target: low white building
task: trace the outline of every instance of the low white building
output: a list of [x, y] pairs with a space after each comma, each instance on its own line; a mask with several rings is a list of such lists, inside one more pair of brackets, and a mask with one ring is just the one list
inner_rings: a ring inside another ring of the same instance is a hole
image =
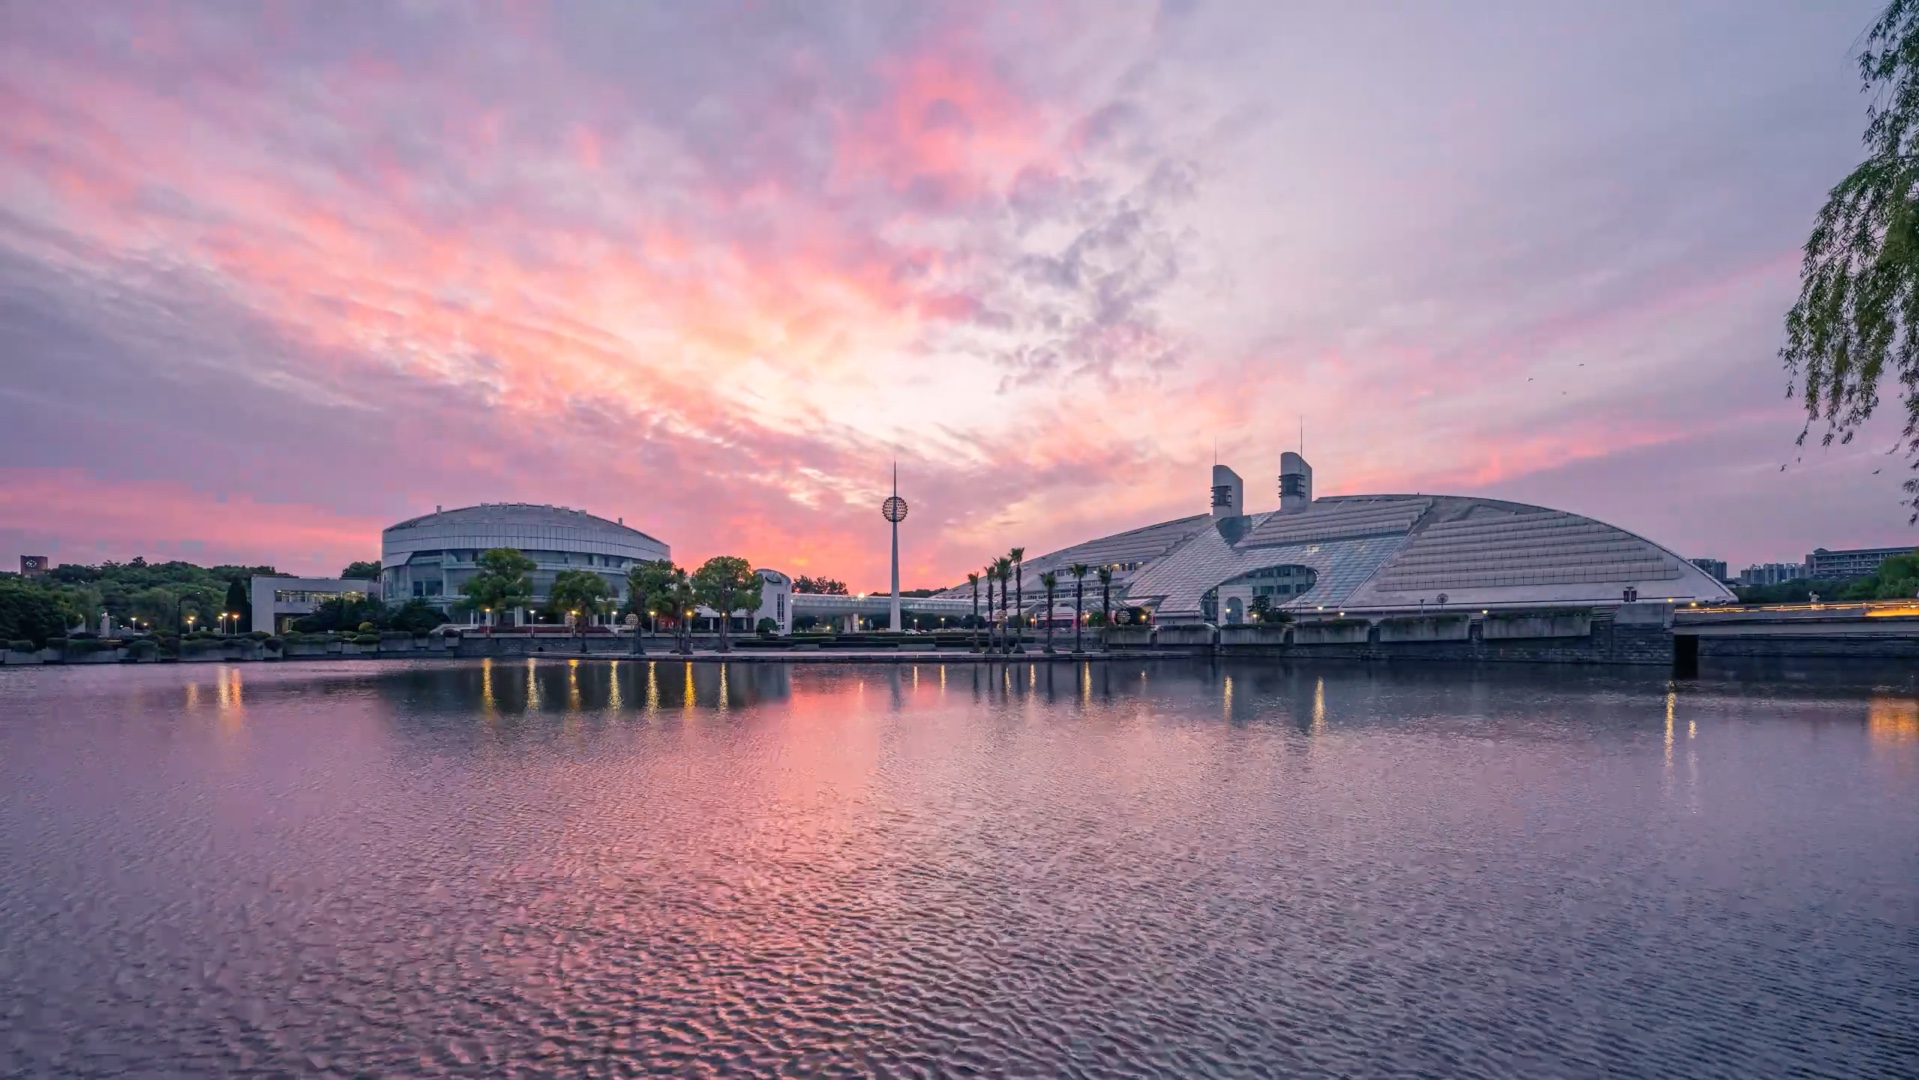
[[303, 578], [279, 576], [253, 576], [251, 580], [252, 627], [278, 634], [285, 632], [293, 621], [312, 613], [325, 601], [343, 596], [355, 598], [378, 595], [378, 583], [370, 580], [329, 578]]

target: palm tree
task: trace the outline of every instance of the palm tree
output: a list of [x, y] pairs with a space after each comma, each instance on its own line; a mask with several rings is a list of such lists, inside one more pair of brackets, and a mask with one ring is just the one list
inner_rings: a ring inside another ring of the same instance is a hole
[[1102, 593], [1102, 618], [1103, 626], [1111, 626], [1111, 604], [1110, 591], [1113, 578], [1113, 569], [1109, 566], [1101, 566], [1097, 571], [1097, 577], [1101, 585]]
[[1045, 643], [1044, 652], [1051, 655], [1054, 651], [1052, 643], [1053, 635], [1053, 622], [1052, 618], [1054, 599], [1057, 583], [1057, 574], [1049, 570], [1040, 574], [1040, 582], [1045, 591]]
[[972, 637], [973, 644], [977, 644], [977, 628], [979, 612], [979, 590], [980, 574], [975, 572], [967, 574], [972, 594], [972, 611], [973, 621], [970, 628], [973, 632]]
[[986, 630], [986, 649], [990, 651], [993, 644], [994, 635], [993, 631], [994, 583], [996, 579], [996, 565], [990, 562], [984, 568], [984, 576], [987, 586], [987, 593], [985, 610]]
[[691, 655], [691, 619], [696, 596], [689, 572], [684, 568], [674, 566], [666, 578], [663, 600], [671, 605], [675, 624], [675, 636], [676, 650], [683, 655]]
[[1081, 631], [1084, 619], [1083, 606], [1083, 580], [1090, 568], [1084, 563], [1074, 563], [1068, 568], [1075, 581], [1075, 627], [1073, 651], [1076, 655], [1082, 651], [1081, 640]]
[[1000, 602], [1000, 616], [1001, 642], [1008, 652], [1012, 651], [1010, 632], [1011, 626], [1008, 616], [1008, 602], [1010, 598], [1009, 586], [1012, 573], [1012, 560], [1008, 557], [1001, 557], [994, 562], [994, 570], [1000, 582], [999, 596]]
[[1012, 564], [1014, 572], [1015, 592], [1014, 613], [1023, 631], [1025, 615], [1023, 607], [1023, 569], [1024, 547], [1015, 547], [1010, 549], [1008, 558]]

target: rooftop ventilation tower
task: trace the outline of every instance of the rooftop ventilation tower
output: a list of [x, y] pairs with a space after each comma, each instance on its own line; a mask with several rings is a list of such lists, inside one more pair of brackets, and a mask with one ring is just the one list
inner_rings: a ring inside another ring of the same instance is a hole
[[1300, 454], [1289, 451], [1282, 454], [1279, 480], [1280, 512], [1293, 512], [1307, 509], [1313, 500], [1311, 467]]
[[1244, 511], [1243, 481], [1237, 473], [1227, 466], [1215, 464], [1212, 470], [1211, 511], [1213, 518], [1218, 519], [1242, 516]]

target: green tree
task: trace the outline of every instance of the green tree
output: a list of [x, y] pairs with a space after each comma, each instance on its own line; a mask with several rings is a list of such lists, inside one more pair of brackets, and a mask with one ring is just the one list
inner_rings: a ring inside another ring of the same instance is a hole
[[[1802, 445], [1814, 424], [1824, 423], [1822, 445], [1849, 443], [1878, 407], [1881, 380], [1894, 377], [1904, 396], [1905, 418], [1902, 440], [1909, 459], [1919, 458], [1919, 0], [1892, 0], [1867, 32], [1859, 60], [1862, 88], [1870, 97], [1863, 161], [1831, 190], [1804, 248], [1801, 293], [1786, 317], [1786, 341], [1779, 354], [1800, 395], [1808, 418], [1799, 438]], [[1919, 521], [1919, 478], [1903, 484], [1914, 512], [1908, 522]]]
[[1081, 633], [1084, 620], [1084, 580], [1090, 569], [1086, 563], [1074, 563], [1067, 568], [1075, 581], [1075, 611], [1073, 652], [1077, 654], [1082, 651]]
[[1891, 556], [1883, 562], [1871, 579], [1874, 599], [1913, 599], [1919, 596], [1919, 551], [1911, 554]]
[[1053, 618], [1054, 598], [1057, 585], [1057, 574], [1049, 569], [1040, 575], [1040, 581], [1046, 597], [1044, 612], [1045, 639], [1044, 652], [1049, 654], [1053, 652]]
[[1111, 566], [1102, 566], [1097, 569], [1096, 575], [1101, 587], [1101, 614], [1102, 626], [1111, 626], [1111, 587], [1114, 574]]
[[48, 639], [64, 636], [68, 623], [54, 594], [49, 590], [13, 581], [0, 581], [0, 645], [12, 640], [31, 640], [36, 648], [44, 648]]
[[240, 579], [236, 578], [229, 582], [225, 595], [224, 608], [227, 613], [238, 617], [231, 622], [231, 628], [236, 632], [244, 632], [251, 629], [250, 620], [251, 606], [247, 588]]
[[219, 603], [224, 596], [210, 585], [194, 584], [155, 585], [141, 590], [130, 597], [129, 606], [134, 616], [160, 630], [184, 632], [190, 629], [206, 628], [216, 623]]
[[345, 579], [351, 579], [377, 581], [381, 578], [382, 571], [381, 564], [376, 561], [355, 561], [350, 563], [340, 572], [339, 577]]
[[591, 616], [603, 612], [608, 604], [610, 590], [604, 578], [592, 571], [580, 569], [568, 569], [557, 572], [549, 589], [548, 612], [556, 616], [573, 616], [575, 635], [583, 639], [586, 625]]
[[523, 606], [530, 601], [532, 594], [531, 572], [536, 568], [535, 561], [516, 548], [493, 548], [482, 551], [476, 560], [479, 571], [462, 585], [461, 591], [468, 599], [469, 605], [486, 613], [486, 626], [491, 629], [495, 614], [507, 609]]
[[692, 651], [691, 639], [692, 619], [698, 599], [698, 592], [688, 571], [684, 568], [674, 567], [666, 579], [663, 600], [671, 606], [675, 625], [676, 646], [683, 655], [690, 655]]
[[730, 624], [733, 613], [742, 609], [750, 612], [758, 609], [762, 601], [763, 581], [745, 559], [731, 556], [713, 556], [693, 574], [695, 592], [699, 602], [720, 615], [719, 652], [730, 652]]
[[378, 628], [387, 617], [384, 606], [377, 598], [341, 595], [330, 597], [318, 603], [310, 614], [301, 617], [293, 622], [292, 629], [301, 633], [324, 633], [356, 630], [362, 623], [370, 623]]
[[106, 607], [102, 591], [89, 584], [65, 584], [46, 586], [35, 582], [36, 587], [48, 591], [59, 608], [67, 626], [83, 624], [90, 628], [96, 626], [98, 617], [103, 610], [112, 611]]
[[[663, 602], [670, 589], [670, 582], [677, 568], [669, 559], [637, 562], [629, 568], [627, 577], [630, 609], [637, 619], [652, 620], [651, 629], [657, 634], [656, 606]], [[639, 654], [644, 652], [640, 631], [636, 625], [632, 652]]]
[[384, 610], [382, 619], [376, 621], [382, 629], [391, 629], [416, 634], [423, 634], [448, 621], [444, 613], [422, 598], [413, 598], [396, 608]]
[[1826, 601], [1911, 600], [1919, 595], [1919, 551], [1888, 557], [1871, 576], [1846, 580], [1818, 582], [1804, 580], [1739, 590], [1742, 601], [1775, 603], [1806, 602], [1814, 594]]

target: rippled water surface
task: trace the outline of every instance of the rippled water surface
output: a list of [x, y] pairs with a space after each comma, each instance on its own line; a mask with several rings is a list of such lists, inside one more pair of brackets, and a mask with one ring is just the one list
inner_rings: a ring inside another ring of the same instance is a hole
[[1693, 681], [1567, 670], [1161, 665], [867, 668], [687, 665], [661, 661], [405, 667], [341, 664], [15, 669], [0, 672], [0, 1074], [17, 1075], [782, 1073], [928, 1075], [1911, 1076], [1919, 1073], [1919, 700], [1905, 683]]

